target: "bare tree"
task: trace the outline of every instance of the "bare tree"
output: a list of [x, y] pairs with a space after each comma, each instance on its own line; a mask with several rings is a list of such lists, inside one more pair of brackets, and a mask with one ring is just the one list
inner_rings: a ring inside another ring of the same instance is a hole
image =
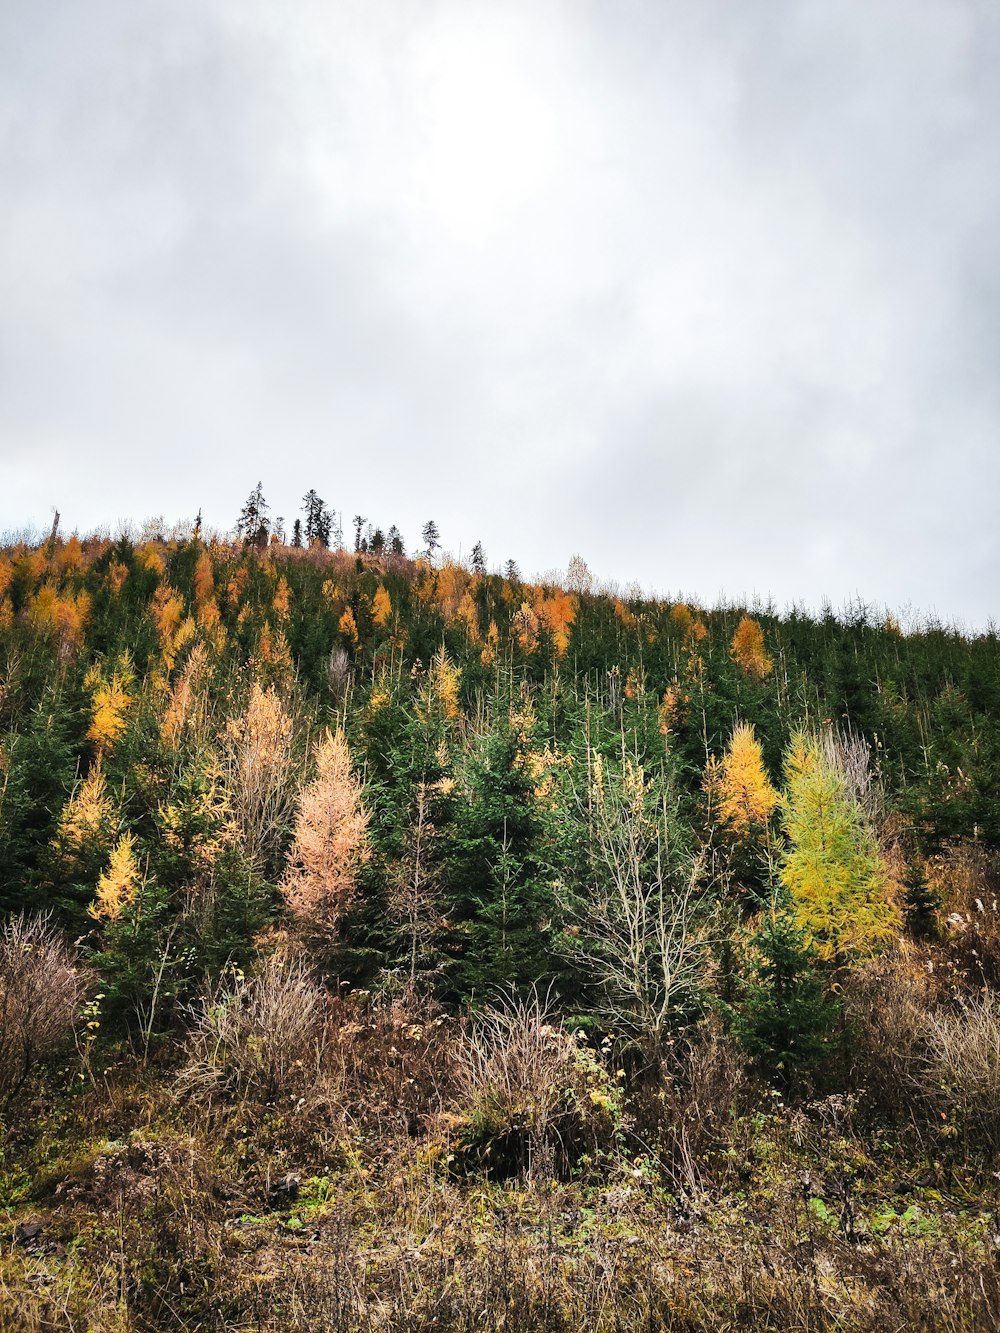
[[620, 765], [605, 765], [600, 755], [590, 757], [591, 785], [588, 814], [592, 878], [590, 892], [578, 910], [581, 950], [602, 990], [606, 1011], [613, 1021], [656, 1039], [663, 1035], [698, 990], [708, 967], [707, 911], [701, 886], [702, 862], [674, 851], [669, 791], [662, 781], [649, 782], [640, 764], [624, 753]]
[[437, 831], [430, 814], [430, 791], [427, 782], [422, 780], [417, 784], [416, 805], [408, 836], [406, 851], [390, 884], [389, 907], [400, 923], [400, 932], [407, 940], [409, 959], [409, 986], [414, 987], [422, 956], [426, 957], [437, 928], [440, 912], [437, 868], [431, 859], [431, 847]]

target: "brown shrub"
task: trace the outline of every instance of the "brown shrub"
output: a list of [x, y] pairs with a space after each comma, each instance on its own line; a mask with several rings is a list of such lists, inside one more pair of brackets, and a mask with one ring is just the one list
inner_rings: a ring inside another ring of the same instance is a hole
[[870, 1103], [892, 1119], [911, 1118], [920, 1092], [929, 1013], [937, 998], [938, 986], [929, 959], [903, 946], [895, 951], [856, 967], [844, 989], [844, 1013], [850, 1032], [851, 1079], [854, 1086], [863, 1088]]
[[949, 849], [931, 861], [927, 868], [928, 885], [939, 899], [944, 952], [957, 981], [976, 989], [983, 985], [1000, 990], [1000, 856], [977, 845], [963, 844]]
[[940, 1006], [928, 1013], [924, 1033], [926, 1051], [920, 1073], [921, 1088], [928, 1100], [942, 1106], [943, 1113], [949, 1117], [955, 1132], [963, 1130], [974, 1139], [983, 1141], [995, 1152], [1000, 1146], [1000, 1008], [991, 994], [961, 998], [954, 1006]]
[[45, 917], [20, 915], [9, 918], [0, 929], [0, 1108], [10, 1105], [36, 1065], [56, 1053], [71, 1037], [80, 1012], [88, 980], [75, 951]]
[[748, 1145], [739, 1139], [746, 1136], [748, 1121], [744, 1114], [757, 1101], [759, 1089], [749, 1078], [747, 1056], [723, 1033], [717, 1021], [711, 1020], [674, 1042], [633, 1077], [630, 1107], [634, 1112], [636, 1137], [653, 1153], [677, 1197], [690, 1203], [699, 1199], [715, 1178], [741, 1168], [748, 1154]]

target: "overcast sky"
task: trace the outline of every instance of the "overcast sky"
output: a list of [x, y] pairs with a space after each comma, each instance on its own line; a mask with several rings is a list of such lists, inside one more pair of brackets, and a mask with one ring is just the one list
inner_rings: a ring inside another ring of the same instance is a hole
[[1000, 612], [1000, 8], [994, 0], [161, 0], [4, 0], [0, 8], [0, 527], [47, 526], [56, 505], [68, 530], [161, 513], [228, 527], [255, 481], [289, 524], [309, 486], [344, 513], [400, 525], [410, 546], [431, 516], [455, 553], [481, 538], [492, 564], [515, 556], [526, 573], [561, 567], [578, 551], [598, 575], [713, 600], [747, 594], [815, 605], [854, 596], [981, 626]]

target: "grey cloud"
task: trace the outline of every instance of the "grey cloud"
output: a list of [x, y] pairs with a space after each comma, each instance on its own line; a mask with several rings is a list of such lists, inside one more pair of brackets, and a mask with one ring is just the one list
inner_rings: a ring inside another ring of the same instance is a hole
[[44, 521], [51, 503], [81, 527], [155, 509], [227, 524], [259, 475], [276, 511], [289, 514], [311, 484], [344, 510], [399, 523], [412, 539], [431, 514], [454, 549], [482, 538], [491, 556], [544, 571], [579, 549], [600, 575], [713, 598], [720, 589], [818, 603], [826, 596], [922, 606], [981, 625], [997, 611], [998, 297], [1000, 15], [983, 2], [892, 0], [847, 7], [806, 0], [742, 7], [716, 0], [531, 3], [225, 0], [45, 6], [9, 0], [0, 30], [0, 525]]

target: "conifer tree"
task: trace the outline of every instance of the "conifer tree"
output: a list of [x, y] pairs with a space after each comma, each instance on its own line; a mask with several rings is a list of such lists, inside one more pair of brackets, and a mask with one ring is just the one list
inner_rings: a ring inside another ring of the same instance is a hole
[[331, 936], [351, 905], [359, 870], [370, 855], [367, 832], [370, 816], [363, 803], [360, 784], [354, 776], [346, 739], [340, 731], [327, 734], [316, 751], [316, 777], [304, 787], [299, 797], [294, 839], [285, 876], [281, 883], [281, 893], [291, 913], [310, 928]]
[[876, 837], [862, 806], [854, 798], [846, 776], [832, 758], [836, 751], [817, 737], [801, 733], [795, 736], [786, 759], [786, 791], [783, 803], [783, 824], [790, 844], [780, 867], [780, 881], [789, 893], [794, 920], [823, 959], [840, 963], [878, 951], [898, 933], [902, 921], [897, 892], [887, 872]]
[[481, 575], [485, 574], [486, 570], [486, 560], [482, 544], [478, 539], [472, 549], [470, 562], [473, 573]]
[[749, 1052], [785, 1084], [792, 1082], [796, 1072], [823, 1054], [838, 1011], [816, 966], [817, 956], [804, 931], [798, 928], [785, 910], [765, 914], [749, 943], [750, 964], [739, 1004], [734, 1013], [733, 1031]]
[[753, 724], [742, 722], [735, 726], [716, 776], [717, 813], [720, 820], [739, 835], [747, 836], [755, 829], [764, 829], [781, 798], [773, 787], [764, 767], [762, 749], [756, 737]]
[[425, 545], [427, 557], [430, 561], [433, 561], [435, 553], [440, 546], [440, 536], [438, 528], [434, 520], [430, 520], [424, 524], [422, 531], [422, 538]]
[[772, 662], [766, 650], [762, 628], [758, 622], [750, 616], [744, 615], [740, 621], [731, 643], [731, 654], [734, 660], [748, 676], [760, 680], [766, 679], [772, 669]]
[[389, 530], [387, 536], [387, 543], [390, 554], [397, 556], [405, 556], [405, 547], [400, 530], [393, 524]]
[[259, 480], [257, 484], [250, 494], [241, 511], [236, 526], [237, 535], [243, 542], [245, 546], [255, 546], [261, 550], [266, 546], [269, 533], [268, 515], [269, 507], [263, 495], [262, 484]]
[[304, 535], [308, 546], [315, 545], [329, 549], [331, 534], [332, 514], [324, 502], [314, 489], [310, 489], [303, 498], [305, 517]]
[[491, 729], [465, 764], [454, 813], [445, 881], [448, 917], [452, 923], [453, 985], [458, 996], [484, 995], [492, 986], [509, 985], [524, 988], [553, 975], [557, 967], [552, 940], [559, 909], [545, 860], [542, 815], [534, 795], [534, 784], [518, 730], [503, 722]]

